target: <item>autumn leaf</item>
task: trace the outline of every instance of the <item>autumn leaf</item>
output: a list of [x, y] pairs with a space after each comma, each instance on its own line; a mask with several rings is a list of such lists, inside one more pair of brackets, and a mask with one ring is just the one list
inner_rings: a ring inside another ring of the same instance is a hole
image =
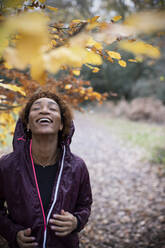
[[87, 20], [89, 21], [87, 22], [91, 23], [91, 24], [96, 22], [100, 16], [96, 16], [92, 18]]
[[82, 64], [87, 63], [95, 65], [101, 65], [102, 64], [102, 60], [101, 56], [97, 54], [92, 51], [86, 51], [86, 56], [83, 62], [84, 63]]
[[3, 2], [5, 8], [18, 8], [22, 7], [22, 6], [24, 2], [24, 0], [5, 0], [4, 3]]
[[46, 9], [47, 8], [52, 11], [56, 11], [54, 12], [58, 11], [58, 8], [57, 8], [50, 6], [46, 5]]
[[112, 51], [107, 51], [107, 54], [112, 58], [119, 60], [121, 59], [121, 57], [120, 53]]
[[72, 85], [71, 84], [67, 84], [67, 86], [66, 84], [64, 88], [67, 90], [71, 89], [72, 87]]
[[7, 35], [4, 35], [3, 37], [2, 30], [0, 30], [0, 58], [5, 48], [8, 47], [9, 43], [9, 41], [4, 37]]
[[137, 13], [136, 13], [129, 16], [125, 19], [123, 26], [124, 26], [127, 28], [132, 29], [133, 32], [140, 33], [149, 33], [157, 31], [165, 28], [165, 11], [145, 11]]
[[94, 67], [92, 71], [93, 73], [97, 73], [100, 69], [98, 67]]
[[78, 70], [72, 70], [73, 74], [77, 76], [81, 75], [80, 74], [80, 70], [76, 69]]
[[129, 62], [135, 62], [135, 63], [139, 61], [135, 59], [128, 59]]
[[46, 1], [47, 0], [39, 0], [40, 3], [44, 4]]
[[[16, 48], [6, 49], [5, 53], [5, 57], [10, 65], [19, 69], [23, 69], [29, 65], [30, 65], [31, 69], [31, 74], [34, 79], [42, 83], [43, 83], [44, 79], [45, 69], [44, 67], [43, 54], [46, 49], [47, 49], [49, 41], [48, 37], [49, 37], [47, 26], [48, 19], [45, 15], [37, 13], [25, 13], [18, 16], [15, 16], [8, 18], [5, 24], [5, 28], [10, 31], [11, 34], [18, 32], [19, 34], [19, 39], [16, 40]], [[13, 54], [15, 56], [13, 59]]]
[[102, 50], [103, 48], [102, 44], [98, 42], [97, 42], [92, 38], [94, 37], [90, 37], [88, 41], [87, 42], [87, 47], [92, 47], [93, 46], [98, 50]]
[[119, 21], [122, 17], [123, 16], [116, 16], [111, 19], [111, 20], [115, 22]]
[[119, 46], [120, 48], [125, 50], [131, 52], [136, 55], [143, 55], [154, 58], [156, 59], [160, 57], [160, 52], [159, 48], [153, 46], [142, 41], [129, 42], [129, 41], [124, 40], [120, 42]]
[[118, 62], [121, 67], [126, 67], [127, 65], [126, 61], [122, 60], [119, 60]]
[[[71, 21], [71, 23], [77, 23], [77, 24], [82, 22], [84, 22], [83, 20], [80, 20], [80, 19], [75, 19]], [[85, 22], [86, 22], [86, 21]]]
[[21, 95], [25, 96], [26, 95], [22, 87], [19, 87], [15, 85], [9, 84], [0, 83], [0, 86], [7, 89], [12, 90], [12, 91], [21, 93]]
[[9, 64], [6, 62], [4, 62], [4, 64], [5, 68], [10, 69], [14, 68]]

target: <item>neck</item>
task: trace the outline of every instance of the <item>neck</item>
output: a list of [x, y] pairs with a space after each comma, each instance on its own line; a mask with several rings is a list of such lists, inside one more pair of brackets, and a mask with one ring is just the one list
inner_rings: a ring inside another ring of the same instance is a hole
[[57, 159], [58, 155], [58, 136], [51, 136], [47, 135], [43, 136], [36, 136], [36, 135], [32, 137], [32, 155], [35, 163], [42, 165], [42, 166], [51, 165], [55, 163]]

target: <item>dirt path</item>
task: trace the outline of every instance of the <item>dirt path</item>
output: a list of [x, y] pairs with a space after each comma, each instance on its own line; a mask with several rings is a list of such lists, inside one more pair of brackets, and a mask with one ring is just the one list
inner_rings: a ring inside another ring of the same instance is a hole
[[88, 114], [76, 113], [75, 120], [76, 130], [72, 145], [72, 151], [84, 158], [89, 169], [92, 185], [94, 201], [90, 221], [81, 235], [81, 248], [153, 248], [165, 248], [165, 178], [159, 176], [157, 172], [159, 168], [141, 160], [144, 151], [139, 148], [133, 148], [129, 145], [124, 143], [111, 133], [107, 126], [98, 122]]

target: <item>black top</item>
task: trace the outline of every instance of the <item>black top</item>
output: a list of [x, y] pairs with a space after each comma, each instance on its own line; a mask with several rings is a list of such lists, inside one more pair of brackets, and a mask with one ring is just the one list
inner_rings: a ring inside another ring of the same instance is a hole
[[37, 180], [41, 197], [43, 206], [45, 212], [45, 214], [47, 210], [51, 199], [52, 191], [56, 175], [58, 167], [58, 163], [56, 163], [56, 164], [44, 167], [43, 167], [40, 165], [34, 164], [36, 173]]

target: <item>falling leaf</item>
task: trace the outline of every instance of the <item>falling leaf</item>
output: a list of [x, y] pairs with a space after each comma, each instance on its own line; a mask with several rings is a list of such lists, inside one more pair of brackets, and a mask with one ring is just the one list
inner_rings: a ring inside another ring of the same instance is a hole
[[11, 90], [15, 92], [19, 92], [20, 93], [24, 96], [26, 95], [22, 87], [19, 87], [15, 85], [9, 84], [0, 83], [0, 86], [7, 89]]
[[47, 8], [52, 11], [56, 11], [54, 12], [58, 11], [58, 8], [57, 8], [50, 6], [46, 5], [46, 9]]
[[118, 62], [121, 67], [126, 67], [127, 65], [127, 63], [123, 60], [119, 60]]
[[88, 19], [88, 22], [91, 23], [95, 23], [98, 19], [100, 16], [96, 16], [90, 19]]
[[95, 68], [91, 71], [94, 73], [97, 73], [100, 69], [98, 67], [93, 67]]
[[57, 45], [57, 42], [55, 40], [51, 40], [51, 43], [52, 47]]
[[111, 20], [115, 22], [119, 21], [122, 17], [123, 16], [116, 16], [111, 19]]
[[71, 89], [72, 87], [72, 85], [71, 84], [67, 84], [67, 86], [66, 84], [64, 88], [67, 90]]
[[102, 60], [101, 56], [97, 54], [92, 51], [88, 51], [86, 52], [86, 56], [84, 62], [85, 63], [87, 63], [95, 65], [101, 65], [102, 64]]
[[120, 60], [121, 58], [121, 57], [120, 53], [112, 51], [107, 51], [108, 55], [112, 58]]
[[164, 76], [160, 76], [160, 81], [164, 81], [165, 79], [165, 77]]
[[123, 27], [124, 25], [128, 28], [137, 33], [148, 33], [158, 31], [165, 28], [165, 11], [144, 11], [142, 12], [136, 13], [129, 16], [128, 16], [124, 22]]
[[6, 62], [4, 62], [4, 64], [5, 68], [10, 69], [14, 68], [9, 64]]
[[72, 23], [80, 23], [85, 21], [79, 19], [75, 19], [70, 22]]
[[40, 3], [44, 4], [46, 1], [47, 0], [39, 0]]
[[24, 2], [24, 0], [7, 0], [3, 1], [5, 3], [3, 3], [5, 8], [15, 8], [22, 7], [22, 6]]
[[[5, 55], [7, 59], [7, 61], [10, 65], [19, 69], [23, 69], [29, 65], [31, 69], [31, 74], [34, 79], [42, 83], [43, 83], [45, 71], [43, 57], [43, 53], [48, 46], [49, 42], [47, 25], [48, 19], [44, 14], [38, 13], [24, 13], [17, 16], [13, 16], [7, 19], [5, 26], [8, 31], [9, 29], [11, 34], [17, 32], [19, 33], [20, 37], [16, 42], [16, 48], [6, 49]], [[11, 54], [15, 55], [14, 58]]]
[[1, 56], [4, 50], [9, 44], [9, 42], [6, 38], [7, 34], [3, 31], [5, 30], [0, 30], [0, 56]]
[[72, 70], [73, 74], [77, 76], [81, 75], [80, 74], [80, 70]]
[[93, 46], [98, 50], [102, 50], [103, 48], [101, 43], [97, 42], [91, 37], [90, 37], [87, 43], [87, 47], [89, 47]]
[[128, 59], [129, 62], [136, 62], [134, 63], [139, 62], [135, 59]]
[[149, 57], [156, 58], [156, 59], [160, 57], [160, 53], [159, 48], [153, 46], [142, 41], [129, 42], [129, 41], [128, 41], [125, 40], [121, 41], [119, 45], [121, 49], [123, 49], [133, 53], [136, 55], [145, 55]]

